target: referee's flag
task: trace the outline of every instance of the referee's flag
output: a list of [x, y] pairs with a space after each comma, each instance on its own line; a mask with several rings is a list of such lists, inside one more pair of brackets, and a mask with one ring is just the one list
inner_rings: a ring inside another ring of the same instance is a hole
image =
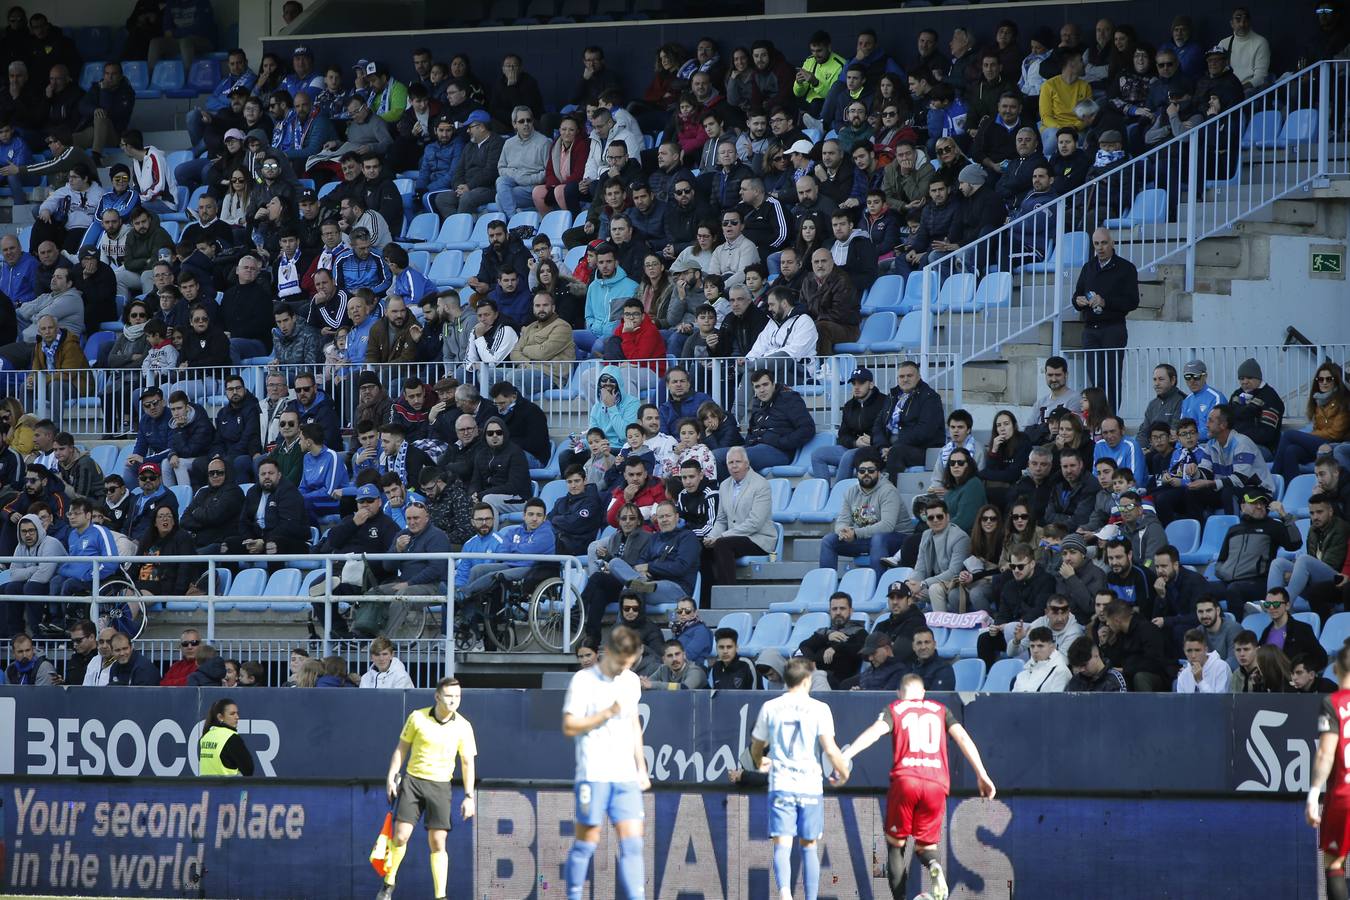
[[386, 862], [389, 845], [392, 835], [392, 812], [387, 812], [382, 827], [370, 853], [369, 860], [375, 872], [382, 878], [387, 874]]

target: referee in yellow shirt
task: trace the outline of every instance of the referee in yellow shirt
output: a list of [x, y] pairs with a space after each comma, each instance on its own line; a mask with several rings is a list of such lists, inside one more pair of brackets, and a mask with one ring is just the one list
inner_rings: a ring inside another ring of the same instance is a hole
[[[439, 900], [446, 897], [449, 862], [446, 847], [446, 837], [452, 826], [452, 781], [456, 756], [459, 757], [465, 796], [461, 805], [461, 818], [470, 819], [475, 813], [474, 795], [476, 745], [472, 725], [457, 712], [461, 699], [461, 689], [456, 679], [444, 678], [437, 684], [434, 707], [414, 711], [406, 721], [390, 762], [386, 783], [389, 801], [397, 800], [394, 831], [388, 849], [384, 881], [376, 900], [390, 900], [393, 894], [397, 872], [418, 817], [422, 817], [427, 830], [434, 895]], [[406, 760], [406, 775], [400, 780], [400, 773]]]

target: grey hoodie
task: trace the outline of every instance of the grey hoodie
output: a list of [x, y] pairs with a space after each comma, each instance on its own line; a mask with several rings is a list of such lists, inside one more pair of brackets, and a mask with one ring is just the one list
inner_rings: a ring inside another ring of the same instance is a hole
[[[785, 685], [782, 680], [786, 662], [781, 652], [775, 648], [765, 648], [754, 660], [757, 674], [763, 675], [759, 672], [759, 666], [765, 666], [775, 671], [778, 675], [779, 679], [775, 686], [773, 682], [764, 681], [765, 688], [785, 690]], [[818, 669], [813, 672], [811, 687], [811, 692], [829, 692], [831, 688], [828, 681], [828, 677], [824, 671]]]
[[85, 329], [83, 300], [81, 293], [71, 287], [59, 293], [51, 293], [43, 294], [17, 308], [15, 312], [21, 331], [20, 337], [24, 342], [33, 343], [38, 340], [37, 321], [43, 315], [51, 315], [56, 317], [58, 326], [78, 336], [83, 335]]
[[[21, 516], [20, 525], [25, 521], [33, 524], [37, 528], [38, 539], [34, 547], [27, 547], [20, 539], [14, 551], [14, 557], [36, 559], [44, 557], [58, 557], [66, 555], [66, 549], [56, 538], [48, 536], [39, 517], [32, 514]], [[47, 584], [57, 572], [58, 563], [23, 562], [15, 561], [10, 568], [10, 584], [16, 584], [31, 581], [38, 584]]]

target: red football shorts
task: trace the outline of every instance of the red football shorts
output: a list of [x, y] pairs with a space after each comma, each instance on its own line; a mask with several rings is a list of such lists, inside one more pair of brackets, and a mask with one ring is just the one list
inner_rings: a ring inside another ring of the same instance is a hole
[[1333, 858], [1345, 855], [1350, 851], [1350, 800], [1326, 795], [1319, 833], [1319, 848]]
[[913, 836], [918, 844], [937, 845], [940, 840], [947, 794], [941, 786], [929, 780], [903, 777], [892, 781], [888, 792], [885, 823], [885, 830], [888, 837], [899, 839]]

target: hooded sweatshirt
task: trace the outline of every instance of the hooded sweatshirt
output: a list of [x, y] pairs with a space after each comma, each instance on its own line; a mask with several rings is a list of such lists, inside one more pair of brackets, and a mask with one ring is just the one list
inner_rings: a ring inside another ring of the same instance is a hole
[[36, 527], [38, 536], [37, 542], [31, 547], [26, 546], [22, 541], [18, 541], [13, 556], [35, 560], [31, 562], [14, 562], [9, 568], [9, 583], [13, 585], [30, 582], [37, 584], [48, 584], [57, 571], [58, 565], [54, 563], [37, 562], [38, 558], [62, 556], [66, 555], [66, 551], [59, 540], [47, 534], [39, 516], [28, 514], [21, 517], [20, 524], [27, 521]]
[[639, 286], [626, 274], [621, 266], [616, 266], [614, 274], [608, 278], [602, 278], [597, 275], [588, 286], [584, 313], [586, 326], [595, 336], [602, 339], [613, 333], [616, 324], [613, 319], [612, 312], [615, 302], [638, 296], [641, 292]]
[[603, 429], [612, 447], [618, 448], [624, 445], [626, 440], [625, 431], [628, 424], [636, 421], [640, 401], [638, 397], [625, 397], [624, 392], [625, 379], [617, 366], [607, 365], [600, 370], [600, 378], [607, 376], [613, 379], [618, 385], [617, 402], [612, 406], [607, 407], [600, 399], [599, 379], [597, 379], [596, 400], [590, 411], [590, 426]]
[[84, 319], [84, 306], [81, 294], [72, 287], [63, 291], [43, 294], [18, 308], [15, 312], [22, 330], [20, 336], [24, 342], [31, 343], [38, 341], [38, 331], [37, 320], [44, 315], [53, 315], [57, 320], [58, 327], [78, 336], [84, 333], [86, 325]]

